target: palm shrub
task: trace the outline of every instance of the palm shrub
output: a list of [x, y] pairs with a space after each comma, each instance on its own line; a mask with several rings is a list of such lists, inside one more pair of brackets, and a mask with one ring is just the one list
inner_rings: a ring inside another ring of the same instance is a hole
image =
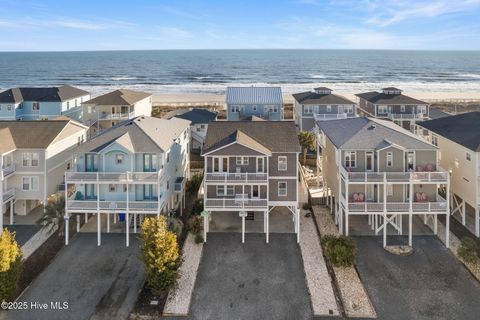
[[167, 218], [164, 216], [146, 218], [141, 225], [140, 243], [141, 249], [141, 259], [145, 266], [147, 285], [156, 293], [160, 293], [165, 292], [171, 288], [176, 284], [176, 280], [178, 276], [178, 270], [181, 264], [181, 257], [179, 251], [179, 247], [176, 234], [168, 229]]
[[466, 262], [472, 263], [476, 262], [478, 258], [477, 253], [477, 245], [474, 239], [473, 239], [469, 237], [463, 237], [461, 241], [460, 245], [457, 250], [457, 252], [458, 256]]
[[313, 150], [315, 147], [315, 136], [312, 132], [308, 131], [302, 131], [297, 134], [299, 142], [302, 148], [303, 162], [304, 165], [306, 162], [306, 155], [308, 150]]
[[4, 301], [15, 290], [22, 271], [22, 252], [20, 247], [15, 240], [15, 233], [4, 229], [2, 234], [0, 236], [0, 301]]
[[200, 187], [203, 180], [203, 173], [199, 173], [201, 174], [196, 174], [191, 177], [191, 179], [186, 182], [186, 191], [190, 193], [194, 193], [199, 190]]
[[204, 209], [203, 199], [197, 199], [196, 201], [195, 199], [194, 205], [193, 203], [191, 214], [194, 215], [200, 215], [200, 214]]
[[355, 264], [357, 249], [354, 241], [351, 237], [343, 236], [325, 235], [327, 236], [322, 237], [322, 244], [324, 251], [325, 255], [330, 262], [336, 267], [349, 267]]
[[45, 206], [43, 215], [37, 222], [41, 227], [46, 229], [50, 231], [58, 226], [58, 236], [61, 237], [64, 235], [65, 229], [65, 224], [64, 220], [65, 212], [65, 200], [64, 196], [61, 196], [54, 201], [51, 201]]

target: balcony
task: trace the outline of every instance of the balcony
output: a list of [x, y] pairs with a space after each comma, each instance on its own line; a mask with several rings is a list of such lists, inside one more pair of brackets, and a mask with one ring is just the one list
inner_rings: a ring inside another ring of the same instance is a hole
[[135, 115], [135, 111], [128, 113], [110, 113], [104, 112], [100, 113], [98, 119], [101, 120], [125, 120], [133, 118]]
[[268, 173], [207, 173], [205, 177], [205, 182], [208, 183], [268, 183]]
[[1, 169], [1, 176], [2, 180], [7, 177], [11, 175], [16, 172], [15, 164], [10, 164]]
[[[444, 202], [412, 202], [412, 212], [417, 213], [444, 213], [448, 211], [445, 200]], [[360, 203], [348, 203], [349, 213], [383, 213], [384, 209], [384, 203], [378, 202], [364, 202]], [[409, 213], [410, 204], [407, 202], [386, 202], [386, 213]]]
[[[321, 114], [315, 113], [313, 114], [315, 122], [316, 121], [325, 121], [330, 120], [345, 119], [349, 116], [348, 115], [347, 113], [329, 114]], [[353, 117], [353, 114], [352, 115]]]
[[[114, 213], [112, 212], [121, 213], [127, 211], [127, 201], [108, 201], [102, 200], [97, 202], [96, 200], [68, 200], [67, 205], [68, 211], [75, 212], [92, 212], [97, 211]], [[128, 201], [128, 212], [137, 213], [155, 213], [159, 212], [159, 201]]]
[[437, 171], [425, 172], [354, 172], [348, 172], [344, 167], [340, 167], [340, 174], [345, 181], [351, 184], [376, 183], [408, 183], [412, 182], [433, 183], [447, 183], [449, 178], [448, 172], [438, 167]]
[[268, 206], [268, 199], [256, 199], [241, 197], [237, 197], [231, 198], [225, 198], [205, 199], [205, 203], [204, 205], [206, 210], [221, 209], [229, 209], [233, 210], [244, 209], [266, 209]]
[[150, 183], [157, 183], [161, 177], [162, 171], [157, 172], [66, 172], [66, 179], [67, 183], [137, 183], [141, 184]]
[[422, 113], [388, 113], [388, 118], [393, 121], [394, 120], [424, 120], [426, 117], [427, 116]]
[[15, 188], [11, 188], [4, 191], [2, 197], [3, 203], [4, 203], [14, 198], [15, 196]]

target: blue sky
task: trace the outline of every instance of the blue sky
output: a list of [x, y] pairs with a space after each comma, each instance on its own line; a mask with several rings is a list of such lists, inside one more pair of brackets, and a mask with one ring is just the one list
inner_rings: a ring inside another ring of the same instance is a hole
[[480, 50], [480, 0], [311, 0], [241, 1], [217, 0], [148, 1], [144, 0], [126, 1], [96, 0], [68, 1], [0, 0], [0, 51], [39, 51], [161, 49], [281, 48], [370, 49], [419, 49]]

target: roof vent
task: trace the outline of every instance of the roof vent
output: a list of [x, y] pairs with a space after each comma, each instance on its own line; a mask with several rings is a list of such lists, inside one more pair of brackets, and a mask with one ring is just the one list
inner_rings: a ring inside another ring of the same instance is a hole
[[375, 126], [377, 125], [373, 124], [367, 129], [369, 130], [373, 130], [377, 127]]

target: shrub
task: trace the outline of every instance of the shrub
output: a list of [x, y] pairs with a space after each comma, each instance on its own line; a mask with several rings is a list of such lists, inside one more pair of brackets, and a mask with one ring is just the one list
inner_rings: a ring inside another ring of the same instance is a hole
[[179, 238], [180, 237], [184, 226], [182, 221], [179, 219], [171, 217], [168, 217], [167, 220], [168, 229], [176, 234], [177, 238]]
[[15, 240], [15, 233], [5, 229], [0, 237], [0, 301], [3, 301], [15, 290], [22, 271], [22, 252], [20, 247]]
[[196, 199], [193, 205], [191, 214], [194, 215], [199, 215], [204, 209], [203, 199]]
[[196, 174], [192, 176], [191, 179], [186, 182], [186, 191], [190, 193], [194, 193], [198, 191], [200, 187], [203, 180], [203, 174]]
[[195, 235], [195, 239], [194, 237], [195, 243], [197, 243], [198, 244], [203, 242], [204, 240], [203, 236], [199, 233], [198, 233], [196, 234]]
[[458, 256], [466, 262], [472, 263], [476, 262], [478, 258], [477, 253], [477, 245], [474, 239], [473, 239], [469, 237], [465, 237], [463, 238], [462, 238], [460, 246], [458, 247], [457, 252]]
[[311, 204], [309, 203], [304, 203], [302, 207], [304, 210], [311, 210], [312, 208]]
[[168, 229], [167, 224], [167, 218], [164, 216], [146, 218], [141, 225], [140, 243], [141, 249], [141, 259], [145, 265], [147, 285], [151, 288], [154, 293], [159, 293], [164, 292], [171, 288], [176, 284], [176, 280], [178, 276], [178, 269], [181, 263], [181, 258], [176, 234]]
[[322, 238], [322, 245], [324, 249], [325, 254], [328, 260], [336, 267], [349, 267], [355, 265], [356, 253], [357, 249], [354, 241], [351, 237], [341, 236], [337, 237], [332, 235], [327, 235]]
[[201, 218], [198, 216], [193, 216], [191, 217], [190, 217], [187, 223], [187, 227], [190, 232], [196, 235], [196, 234], [200, 234], [201, 230]]

